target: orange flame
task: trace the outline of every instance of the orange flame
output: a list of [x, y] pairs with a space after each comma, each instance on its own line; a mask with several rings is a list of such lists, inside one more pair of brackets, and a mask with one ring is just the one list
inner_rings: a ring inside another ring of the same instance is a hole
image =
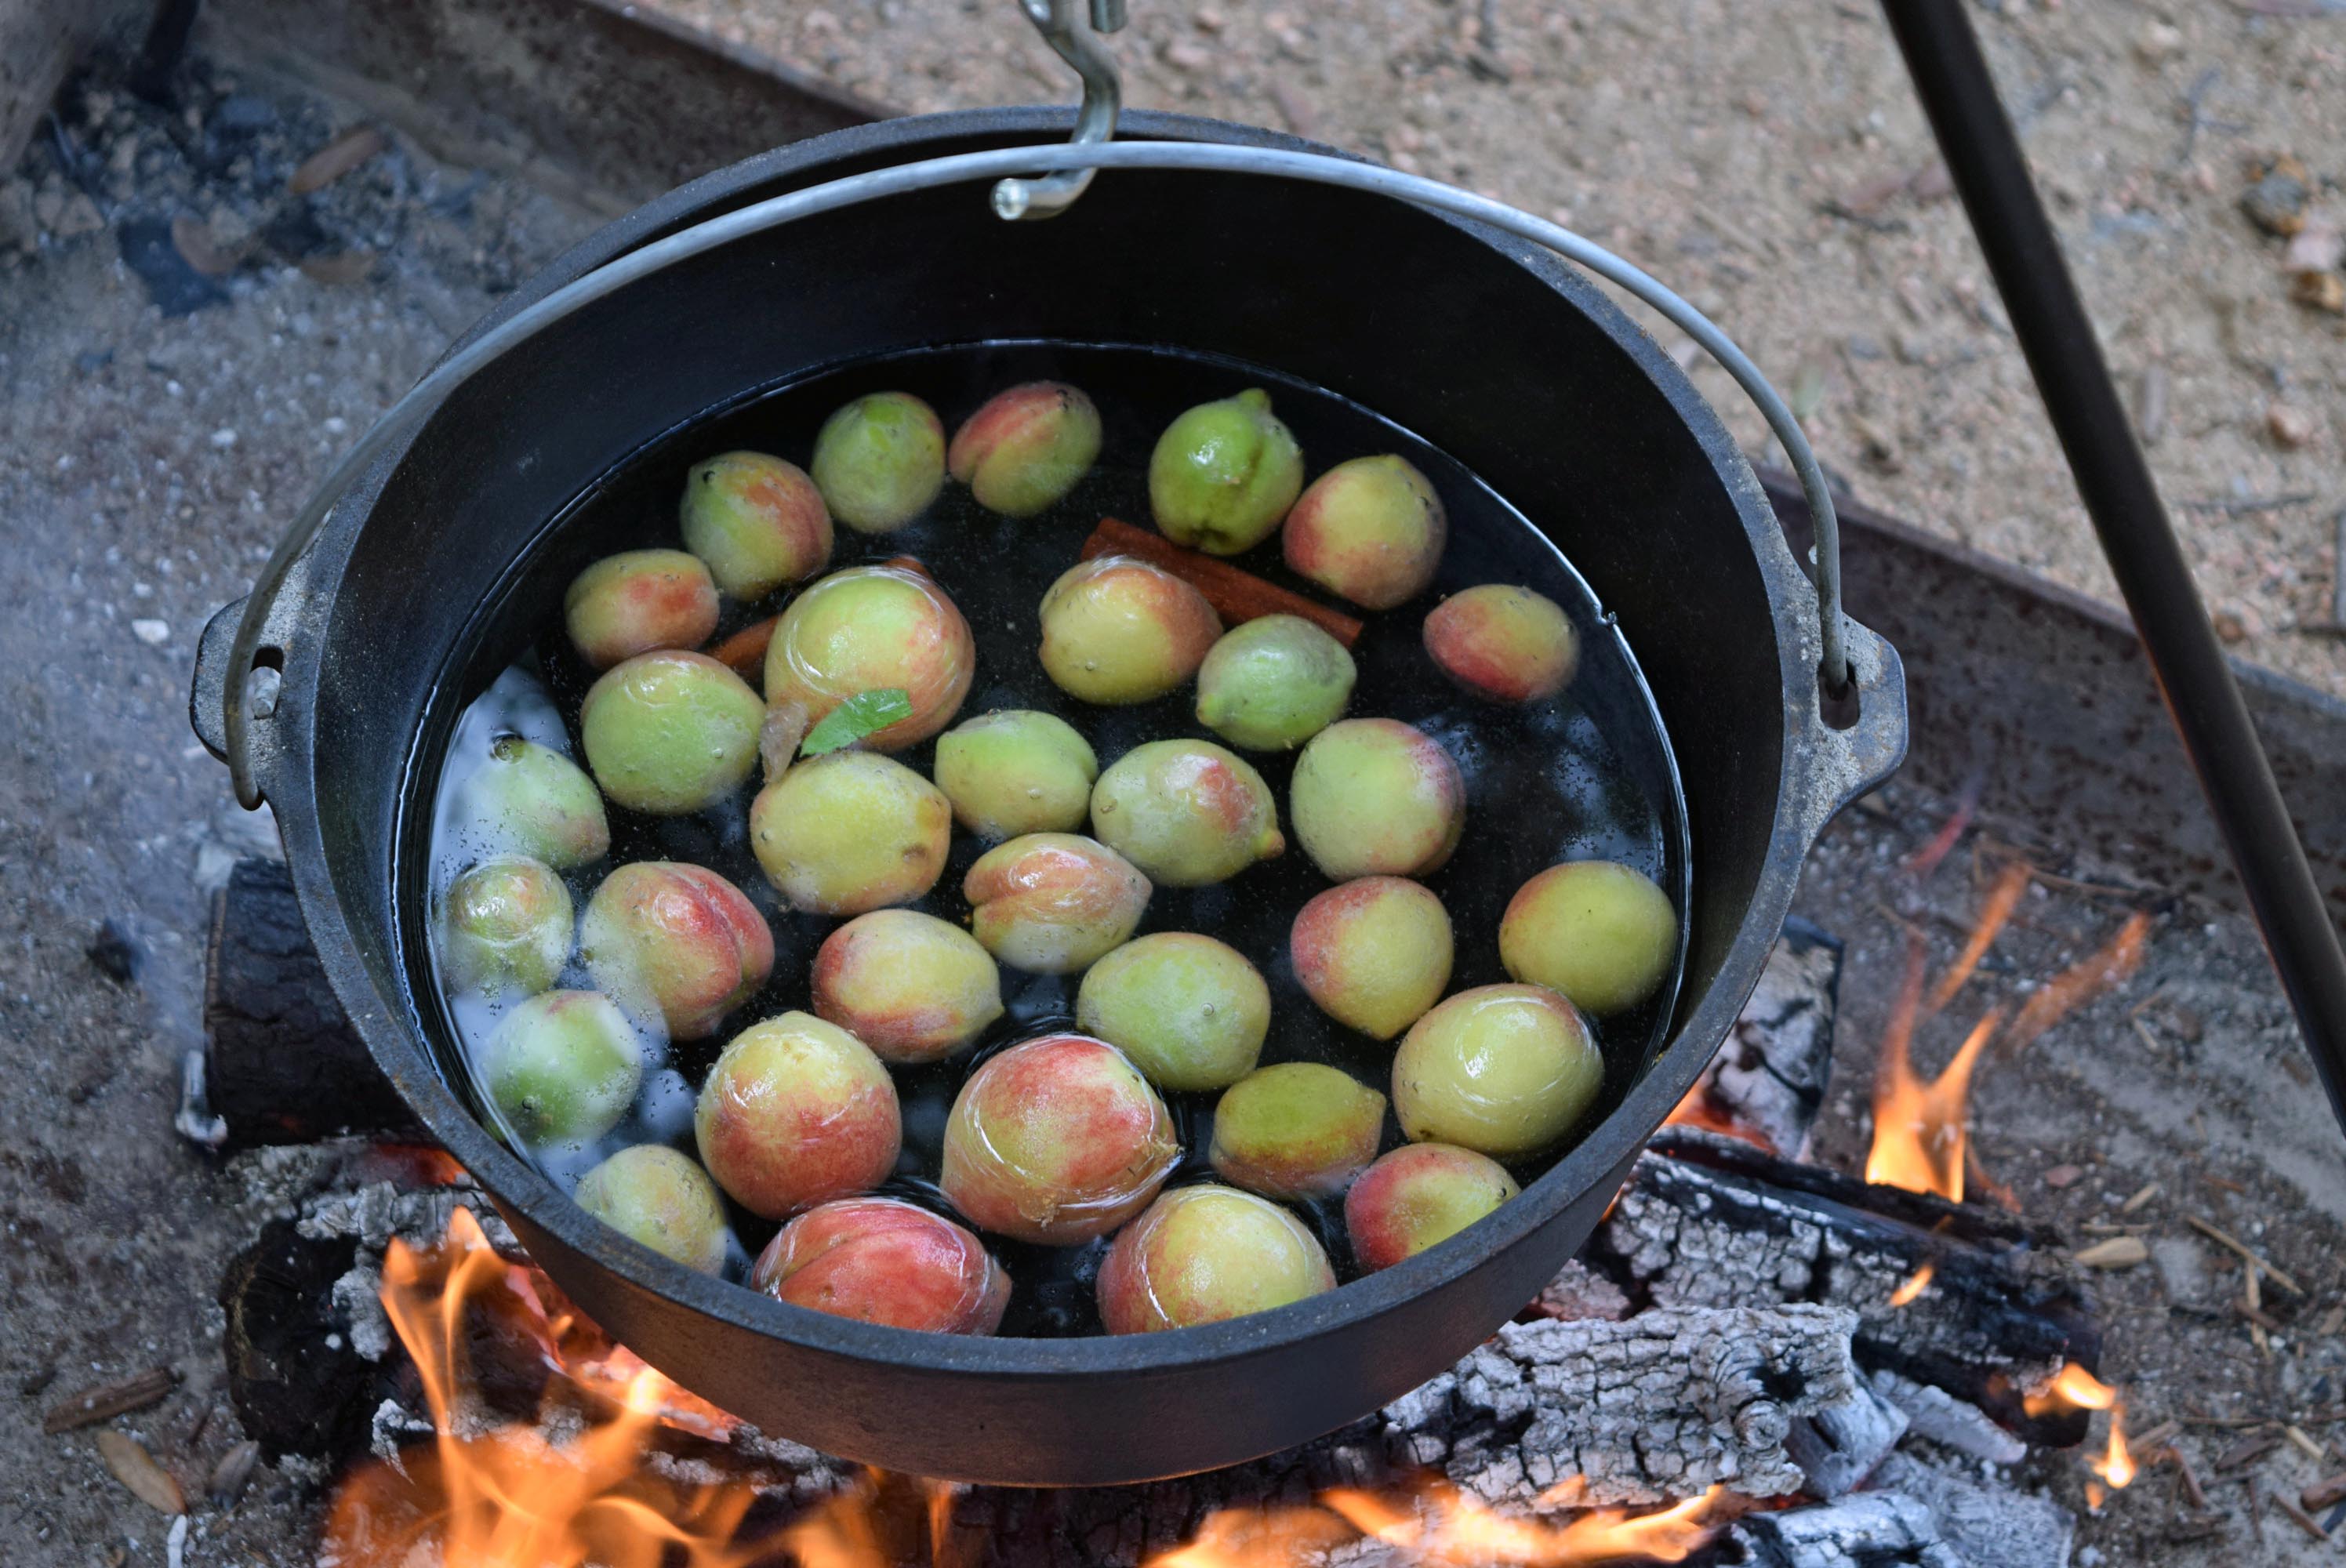
[[2076, 1009], [2123, 983], [2137, 971], [2143, 960], [2151, 922], [2150, 915], [2136, 911], [2104, 947], [2060, 973], [2027, 997], [1999, 1048], [1999, 1055], [2012, 1055], [2048, 1031]]
[[[1658, 1512], [1631, 1516], [1617, 1510], [1597, 1510], [1558, 1524], [1501, 1513], [1452, 1487], [1437, 1481], [1413, 1498], [1395, 1499], [1352, 1489], [1334, 1489], [1321, 1494], [1321, 1502], [1358, 1530], [1426, 1562], [1468, 1568], [1501, 1562], [1526, 1568], [1573, 1568], [1576, 1565], [1638, 1559], [1663, 1563], [1682, 1562], [1708, 1540], [1715, 1527], [1705, 1522], [1722, 1489], [1717, 1488]], [[1578, 1482], [1567, 1481], [1550, 1492], [1573, 1489]]]
[[1225, 1507], [1208, 1516], [1191, 1543], [1149, 1559], [1143, 1568], [1282, 1568], [1318, 1558], [1358, 1538], [1361, 1532], [1330, 1509], [1306, 1505], [1265, 1507]]
[[2025, 862], [2016, 861], [2007, 864], [1989, 891], [1980, 917], [1959, 956], [1933, 990], [1923, 1015], [1933, 1015], [1943, 1009], [1969, 981], [1987, 952], [2008, 921], [2034, 878], [2034, 869]]
[[1912, 1018], [1896, 1023], [1886, 1032], [1873, 1089], [1874, 1130], [1865, 1179], [1961, 1202], [1964, 1196], [1967, 1144], [1966, 1108], [1970, 1082], [1979, 1056], [2001, 1020], [2001, 1012], [1991, 1011], [1974, 1028], [1943, 1072], [1926, 1084], [1915, 1072], [1909, 1053]]
[[1900, 1286], [1889, 1298], [1888, 1305], [1894, 1308], [1905, 1307], [1920, 1297], [1932, 1281], [1935, 1271], [1935, 1264], [1926, 1261], [1912, 1276]]
[[2125, 1429], [2126, 1407], [2120, 1399], [2111, 1405], [2107, 1441], [2103, 1457], [2087, 1461], [2088, 1468], [2114, 1490], [2122, 1490], [2131, 1484], [2137, 1472], [2137, 1466], [2127, 1442]]
[[2118, 1400], [2118, 1391], [2075, 1363], [2066, 1363], [2044, 1391], [2023, 1397], [2024, 1412], [2033, 1419], [2077, 1410], [2103, 1410], [2114, 1409]]

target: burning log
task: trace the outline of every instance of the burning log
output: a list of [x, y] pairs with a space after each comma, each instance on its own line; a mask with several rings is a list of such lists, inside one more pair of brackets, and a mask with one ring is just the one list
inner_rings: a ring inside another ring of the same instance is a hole
[[1801, 1157], [1830, 1080], [1843, 950], [1841, 942], [1798, 917], [1788, 921], [1756, 987], [1719, 1054], [1669, 1119], [1673, 1124], [1690, 1125], [1735, 1136], [1790, 1160]]
[[1823, 1506], [1748, 1517], [1730, 1526], [1723, 1542], [1706, 1552], [1701, 1561], [1738, 1568], [1972, 1568], [1942, 1536], [1930, 1508], [1910, 1496], [1892, 1491], [1857, 1493]]

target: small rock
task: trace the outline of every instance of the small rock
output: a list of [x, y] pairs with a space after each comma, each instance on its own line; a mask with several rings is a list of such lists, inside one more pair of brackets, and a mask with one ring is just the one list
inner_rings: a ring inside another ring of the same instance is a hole
[[1884, 351], [1879, 340], [1864, 334], [1852, 334], [1844, 341], [1844, 349], [1851, 358], [1863, 361], [1878, 361], [1884, 357]]
[[2310, 443], [2317, 431], [2313, 417], [2303, 411], [2284, 403], [2276, 402], [2267, 410], [2267, 426], [2274, 441], [2286, 449], [2299, 449]]
[[2211, 625], [2221, 641], [2229, 645], [2236, 645], [2245, 641], [2248, 634], [2246, 626], [2241, 616], [2235, 611], [2229, 609], [2218, 609], [2210, 616]]
[[2292, 280], [2291, 296], [2297, 302], [2334, 314], [2346, 314], [2346, 280], [2334, 271], [2301, 271]]
[[180, 214], [171, 220], [170, 232], [174, 247], [193, 270], [206, 277], [218, 278], [231, 273], [243, 258], [241, 250], [220, 247], [215, 243], [209, 227], [188, 214]]
[[115, 230], [124, 264], [145, 285], [149, 297], [166, 317], [183, 316], [208, 306], [226, 303], [230, 296], [219, 280], [203, 275], [191, 267], [174, 241], [169, 222], [158, 218], [138, 218], [123, 220]]
[[138, 618], [131, 621], [130, 627], [135, 636], [148, 646], [160, 646], [169, 640], [170, 631], [168, 624], [163, 620], [151, 618]]
[[1184, 39], [1168, 44], [1161, 53], [1165, 62], [1177, 70], [1190, 74], [1203, 72], [1210, 66], [1213, 57], [1210, 51], [1198, 44]]
[[143, 954], [128, 930], [119, 920], [110, 917], [101, 922], [85, 950], [86, 955], [99, 971], [118, 984], [128, 985], [136, 983]]
[[2295, 235], [2304, 224], [2304, 210], [2309, 198], [2310, 178], [2303, 163], [2286, 152], [2256, 168], [2254, 181], [2239, 199], [2242, 211], [2265, 232], [2284, 238]]
[[2156, 66], [2178, 54], [2183, 46], [2183, 36], [2179, 29], [2167, 23], [2154, 20], [2148, 22], [2137, 36], [2135, 48], [2137, 55], [2145, 63]]
[[2334, 221], [2321, 218], [2310, 219], [2290, 239], [2281, 262], [2284, 270], [2292, 272], [2337, 270], [2346, 260], [2346, 230], [2341, 230]]
[[59, 239], [71, 239], [105, 229], [106, 223], [95, 202], [87, 194], [76, 192], [65, 200], [56, 220], [51, 227]]
[[1193, 16], [1194, 23], [1199, 29], [1211, 33], [1219, 33], [1226, 25], [1226, 18], [1221, 12], [1209, 6], [1198, 10]]
[[2045, 1186], [2058, 1189], [2066, 1188], [2073, 1185], [2079, 1179], [2083, 1173], [2080, 1167], [2075, 1165], [2064, 1164], [2050, 1168], [2044, 1173], [2043, 1179]]
[[330, 286], [345, 286], [363, 281], [372, 271], [377, 259], [372, 252], [363, 249], [354, 249], [335, 253], [306, 256], [299, 263], [300, 271], [312, 281]]
[[214, 111], [213, 123], [222, 131], [237, 135], [249, 135], [272, 127], [279, 118], [275, 107], [267, 100], [251, 94], [237, 93], [223, 98]]
[[30, 181], [19, 178], [0, 181], [0, 248], [15, 247], [30, 249], [37, 243], [41, 227], [35, 214], [35, 188]]
[[65, 192], [53, 182], [41, 187], [33, 198], [33, 211], [35, 221], [42, 231], [54, 230], [62, 214], [65, 199]]
[[227, 450], [234, 447], [239, 440], [238, 433], [233, 428], [222, 427], [212, 432], [209, 439], [209, 444], [215, 449]]

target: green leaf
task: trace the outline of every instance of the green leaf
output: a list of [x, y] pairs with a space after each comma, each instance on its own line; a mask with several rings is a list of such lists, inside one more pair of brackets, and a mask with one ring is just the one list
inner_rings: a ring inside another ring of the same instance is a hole
[[844, 748], [913, 714], [910, 695], [904, 688], [883, 688], [863, 692], [846, 699], [812, 728], [803, 741], [801, 755], [811, 758]]

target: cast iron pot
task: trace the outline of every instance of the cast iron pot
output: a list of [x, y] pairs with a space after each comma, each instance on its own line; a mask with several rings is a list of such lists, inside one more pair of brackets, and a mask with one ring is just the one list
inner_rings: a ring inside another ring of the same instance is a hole
[[[1583, 275], [1535, 246], [1372, 193], [1253, 175], [1109, 168], [1071, 212], [1044, 224], [1000, 221], [974, 183], [887, 198], [730, 241], [602, 298], [491, 362], [345, 497], [267, 616], [258, 663], [281, 671], [280, 692], [248, 731], [252, 778], [273, 808], [314, 943], [349, 1015], [397, 1092], [489, 1193], [541, 1267], [599, 1324], [677, 1380], [766, 1430], [843, 1456], [930, 1476], [1007, 1484], [1102, 1484], [1188, 1473], [1271, 1452], [1352, 1421], [1443, 1369], [1521, 1308], [1592, 1231], [1645, 1140], [1699, 1074], [1753, 987], [1790, 901], [1800, 861], [1832, 813], [1892, 771], [1904, 752], [1903, 682], [1892, 650], [1852, 626], [1855, 720], [1836, 728], [1820, 712], [1818, 603], [1743, 456], [1678, 367]], [[418, 743], [476, 610], [584, 484], [701, 412], [799, 371], [915, 346], [1006, 338], [1164, 345], [1267, 363], [1352, 398], [1444, 448], [1552, 532], [1628, 636], [1677, 749], [1693, 851], [1688, 969], [1668, 1044], [1610, 1115], [1517, 1200], [1429, 1253], [1311, 1300], [1222, 1325], [1126, 1339], [971, 1339], [880, 1328], [811, 1312], [685, 1269], [600, 1225], [482, 1128], [429, 1043], [396, 905], [403, 809]], [[977, 148], [1064, 138], [1066, 113], [1028, 109], [899, 119], [800, 143], [704, 178], [601, 229], [522, 287], [472, 337], [606, 261], [709, 217], [854, 172]], [[240, 606], [207, 628], [193, 708], [199, 735], [223, 752], [222, 670]], [[1287, 137], [1187, 117], [1132, 114], [1125, 136], [1311, 150]]]

